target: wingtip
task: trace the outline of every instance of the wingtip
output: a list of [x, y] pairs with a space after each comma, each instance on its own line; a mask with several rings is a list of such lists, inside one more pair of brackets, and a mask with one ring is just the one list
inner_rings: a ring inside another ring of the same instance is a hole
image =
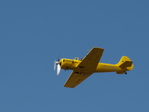
[[93, 49], [102, 49], [105, 50], [103, 48], [97, 47], [93, 47]]
[[68, 86], [64, 85], [64, 87], [69, 88], [76, 88], [73, 86]]

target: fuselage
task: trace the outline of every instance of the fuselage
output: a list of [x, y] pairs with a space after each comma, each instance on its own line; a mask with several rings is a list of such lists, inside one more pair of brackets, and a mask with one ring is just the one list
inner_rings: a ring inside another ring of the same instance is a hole
[[[128, 71], [128, 68], [127, 70], [125, 69], [120, 68], [117, 64], [112, 64], [102, 63], [98, 63], [98, 64], [95, 70], [93, 71], [89, 71], [93, 73], [100, 72], [113, 72], [122, 73], [126, 71]], [[77, 67], [81, 62], [81, 60], [67, 59], [61, 59], [60, 61], [60, 65], [62, 69], [67, 70], [74, 70], [79, 71], [82, 69]]]

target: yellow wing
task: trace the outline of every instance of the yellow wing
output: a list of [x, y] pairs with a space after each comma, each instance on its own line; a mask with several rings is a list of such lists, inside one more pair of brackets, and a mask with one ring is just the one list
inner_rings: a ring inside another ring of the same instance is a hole
[[81, 73], [74, 71], [73, 71], [65, 84], [64, 87], [68, 87], [73, 88], [75, 87], [83, 81], [93, 73]]
[[64, 87], [68, 87], [73, 88], [75, 87], [83, 81], [93, 73], [94, 73], [95, 70], [98, 64], [98, 61], [99, 63], [101, 57], [104, 50], [105, 49], [94, 47], [81, 62], [72, 73], [65, 84]]
[[104, 50], [105, 49], [95, 47], [87, 54], [86, 58], [85, 56], [84, 58], [78, 66], [77, 68], [83, 69], [82, 68], [84, 69], [82, 70], [93, 71], [96, 69], [96, 68], [99, 62], [101, 57]]

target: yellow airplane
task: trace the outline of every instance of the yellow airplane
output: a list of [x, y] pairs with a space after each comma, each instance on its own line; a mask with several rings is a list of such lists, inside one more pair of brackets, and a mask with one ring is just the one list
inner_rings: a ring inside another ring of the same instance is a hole
[[133, 69], [134, 67], [134, 65], [130, 58], [129, 58], [126, 56], [122, 56], [119, 62], [116, 64], [99, 63], [100, 60], [103, 53], [104, 49], [96, 47], [94, 47], [83, 59], [79, 59], [77, 56], [75, 59], [61, 59], [56, 62], [55, 63], [55, 68], [57, 65], [57, 75], [59, 75], [61, 69], [68, 70], [73, 70], [73, 71], [68, 79], [64, 85], [64, 87], [74, 88], [75, 87], [78, 85], [92, 74], [94, 73], [111, 72], [116, 72], [118, 74], [127, 74], [126, 70], [127, 71], [129, 71]]

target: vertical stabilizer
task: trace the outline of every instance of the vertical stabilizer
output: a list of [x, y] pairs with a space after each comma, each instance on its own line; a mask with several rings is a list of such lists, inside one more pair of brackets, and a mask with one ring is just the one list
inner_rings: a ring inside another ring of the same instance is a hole
[[120, 60], [117, 64], [120, 68], [124, 69], [131, 70], [134, 68], [133, 62], [130, 58], [126, 56], [122, 56]]

